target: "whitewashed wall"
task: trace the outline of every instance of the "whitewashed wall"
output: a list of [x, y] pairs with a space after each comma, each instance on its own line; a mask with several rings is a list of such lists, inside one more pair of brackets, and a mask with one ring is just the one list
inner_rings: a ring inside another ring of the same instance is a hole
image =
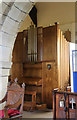
[[[25, 18], [28, 14], [29, 12], [32, 8], [34, 3], [30, 2], [32, 1], [26, 0], [26, 3], [25, 0], [18, 2], [18, 0], [12, 0], [12, 3], [11, 1], [10, 3], [11, 0], [8, 1], [8, 0], [7, 1], [7, 2], [3, 0], [1, 4], [0, 2], [0, 101], [5, 95], [7, 90], [8, 76], [10, 71], [11, 65], [12, 51], [16, 37], [17, 33], [18, 32], [21, 25], [21, 24]], [[0, 109], [2, 109], [3, 108], [5, 104], [1, 104], [3, 105], [0, 105]]]

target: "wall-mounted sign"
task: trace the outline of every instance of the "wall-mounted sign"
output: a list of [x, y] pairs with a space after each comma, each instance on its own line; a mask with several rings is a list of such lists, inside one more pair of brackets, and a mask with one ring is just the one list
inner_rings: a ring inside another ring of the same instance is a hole
[[59, 106], [63, 108], [64, 106], [64, 100], [62, 100], [58, 103], [61, 104]]
[[47, 64], [48, 71], [49, 70], [51, 69], [51, 64]]

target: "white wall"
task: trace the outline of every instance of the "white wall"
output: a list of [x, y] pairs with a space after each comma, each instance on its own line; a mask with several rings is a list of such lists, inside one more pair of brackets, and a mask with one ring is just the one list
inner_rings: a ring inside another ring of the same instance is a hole
[[75, 2], [40, 2], [36, 3], [37, 12], [37, 16], [38, 22], [37, 20], [38, 26], [45, 26], [43, 27], [48, 26], [51, 24], [51, 25], [56, 22], [59, 22], [59, 24], [68, 24], [74, 22], [75, 22]]
[[[53, 25], [55, 22], [59, 22], [59, 28], [64, 32], [68, 30], [68, 28], [71, 32], [71, 41], [74, 42], [75, 42], [75, 2], [38, 2], [37, 4], [36, 2], [37, 14], [37, 23], [38, 27], [41, 26], [45, 27], [51, 25], [49, 24]], [[31, 25], [32, 20], [31, 20], [29, 16], [26, 17], [26, 18], [22, 23], [19, 31], [21, 32], [22, 31]]]

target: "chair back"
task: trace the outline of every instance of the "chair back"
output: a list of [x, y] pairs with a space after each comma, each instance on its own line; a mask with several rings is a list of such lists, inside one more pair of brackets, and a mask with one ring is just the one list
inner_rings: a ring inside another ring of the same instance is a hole
[[7, 89], [7, 103], [5, 104], [10, 105], [15, 105], [15, 108], [18, 109], [19, 107], [20, 110], [18, 111], [22, 112], [23, 108], [24, 95], [24, 91], [25, 85], [23, 82], [22, 87], [17, 83], [17, 80], [15, 80], [15, 82], [8, 86]]

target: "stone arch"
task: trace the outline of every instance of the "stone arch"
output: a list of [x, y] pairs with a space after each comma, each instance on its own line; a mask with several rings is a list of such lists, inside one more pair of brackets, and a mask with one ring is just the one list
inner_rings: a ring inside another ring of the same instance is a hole
[[[7, 90], [7, 86], [9, 71], [11, 67], [11, 64], [12, 52], [15, 40], [20, 27], [23, 21], [28, 14], [29, 12], [32, 8], [34, 4], [34, 3], [29, 0], [27, 0], [27, 2], [24, 1], [26, 0], [23, 0], [23, 2], [20, 1], [19, 3], [17, 0], [13, 0], [14, 1], [10, 2], [12, 0], [8, 0], [10, 1], [8, 2], [4, 2], [0, 3], [1, 12], [0, 13], [0, 19], [1, 17], [0, 22], [0, 98], [1, 100], [4, 96]], [[2, 106], [0, 106], [0, 109], [2, 109]]]

